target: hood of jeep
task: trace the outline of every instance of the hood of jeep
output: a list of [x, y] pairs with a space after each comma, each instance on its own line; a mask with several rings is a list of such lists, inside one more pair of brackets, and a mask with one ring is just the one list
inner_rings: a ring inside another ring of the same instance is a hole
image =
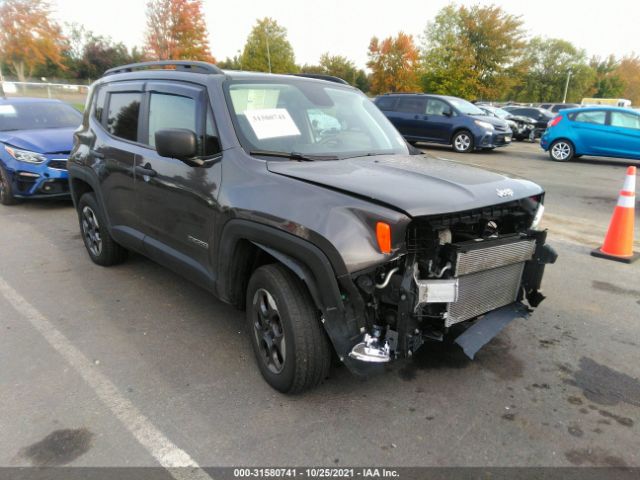
[[268, 161], [268, 171], [368, 199], [404, 212], [412, 217], [457, 212], [506, 202], [543, 193], [542, 188], [533, 182], [509, 177], [499, 173], [453, 161], [440, 159], [425, 155], [386, 155], [364, 157], [334, 161], [294, 162]]

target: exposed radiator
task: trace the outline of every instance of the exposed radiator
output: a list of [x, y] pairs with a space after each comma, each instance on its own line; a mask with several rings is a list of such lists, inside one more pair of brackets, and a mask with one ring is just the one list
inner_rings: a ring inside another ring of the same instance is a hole
[[535, 240], [531, 239], [526, 239], [509, 243], [490, 246], [483, 248], [476, 248], [458, 253], [456, 263], [454, 276], [460, 276], [469, 274], [511, 264], [525, 261], [531, 259], [535, 250]]
[[459, 252], [456, 260], [455, 275], [458, 279], [458, 296], [456, 302], [449, 303], [448, 314], [445, 325], [450, 326], [514, 302], [517, 298], [525, 262], [533, 257], [535, 249], [535, 241], [530, 238], [518, 241], [475, 248]]

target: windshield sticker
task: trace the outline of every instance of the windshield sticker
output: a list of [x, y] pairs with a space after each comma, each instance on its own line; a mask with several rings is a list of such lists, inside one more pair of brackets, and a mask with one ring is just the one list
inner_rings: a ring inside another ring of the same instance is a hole
[[14, 116], [16, 115], [16, 111], [13, 105], [0, 105], [0, 115], [10, 116]]
[[246, 110], [244, 113], [258, 140], [272, 138], [301, 135], [299, 130], [290, 115], [287, 109], [279, 108], [270, 108], [272, 109], [250, 110]]

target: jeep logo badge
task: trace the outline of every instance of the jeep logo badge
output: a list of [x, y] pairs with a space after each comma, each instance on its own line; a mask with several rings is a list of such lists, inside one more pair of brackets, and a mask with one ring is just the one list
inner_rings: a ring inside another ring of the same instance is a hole
[[497, 195], [500, 197], [510, 197], [514, 195], [514, 193], [512, 189], [510, 188], [501, 189], [497, 188], [496, 191]]

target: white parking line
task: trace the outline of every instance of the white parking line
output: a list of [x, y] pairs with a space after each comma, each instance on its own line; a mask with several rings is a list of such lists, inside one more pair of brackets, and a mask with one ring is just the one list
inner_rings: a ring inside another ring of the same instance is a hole
[[98, 371], [93, 363], [79, 350], [34, 307], [0, 276], [0, 293], [18, 313], [25, 317], [44, 338], [78, 373], [89, 385], [98, 397], [143, 447], [177, 480], [196, 479], [211, 480], [210, 476], [184, 451], [174, 444], [146, 417], [128, 400], [122, 395], [114, 384], [103, 374]]

